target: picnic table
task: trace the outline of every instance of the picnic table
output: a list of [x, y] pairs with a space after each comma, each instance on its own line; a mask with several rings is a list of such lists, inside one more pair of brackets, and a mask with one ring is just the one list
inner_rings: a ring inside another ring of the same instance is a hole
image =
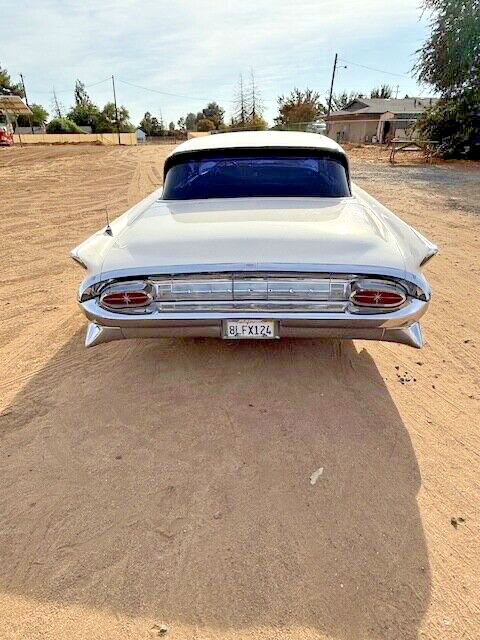
[[389, 144], [391, 148], [389, 160], [391, 164], [395, 164], [395, 154], [400, 151], [407, 151], [420, 150], [424, 152], [427, 162], [431, 162], [435, 149], [439, 142], [431, 140], [407, 139], [393, 138]]

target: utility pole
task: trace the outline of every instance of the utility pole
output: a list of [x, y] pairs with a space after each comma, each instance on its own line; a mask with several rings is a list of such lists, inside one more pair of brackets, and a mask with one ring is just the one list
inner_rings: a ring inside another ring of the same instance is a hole
[[[30, 108], [28, 100], [24, 81], [23, 74], [21, 73], [20, 72], [20, 76], [22, 84], [25, 100], [27, 107]], [[29, 114], [29, 118], [31, 130], [32, 134], [34, 134], [34, 129], [33, 125], [32, 114]]]
[[327, 128], [328, 126], [328, 119], [330, 115], [331, 111], [331, 106], [333, 90], [335, 76], [337, 65], [338, 58], [338, 54], [336, 52], [335, 56], [333, 69], [331, 83], [329, 97], [328, 103], [327, 118]]
[[397, 83], [396, 90], [395, 98], [398, 98], [399, 89], [399, 85]]
[[120, 129], [119, 128], [118, 110], [116, 96], [115, 86], [114, 77], [112, 73], [112, 80], [113, 92], [115, 108], [115, 115], [117, 128], [118, 140], [118, 144], [121, 145]]

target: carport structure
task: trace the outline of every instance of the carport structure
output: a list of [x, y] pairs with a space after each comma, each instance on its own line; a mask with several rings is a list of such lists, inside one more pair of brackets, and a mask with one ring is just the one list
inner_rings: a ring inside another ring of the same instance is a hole
[[[19, 96], [9, 94], [7, 95], [0, 95], [0, 113], [3, 117], [0, 121], [0, 143], [9, 146], [13, 145], [13, 135], [14, 131], [12, 122], [15, 122], [15, 130], [17, 127], [17, 122], [18, 116], [22, 115], [31, 116], [32, 112], [30, 109]], [[20, 133], [19, 135], [20, 144], [22, 144]], [[2, 123], [3, 119], [6, 122]]]

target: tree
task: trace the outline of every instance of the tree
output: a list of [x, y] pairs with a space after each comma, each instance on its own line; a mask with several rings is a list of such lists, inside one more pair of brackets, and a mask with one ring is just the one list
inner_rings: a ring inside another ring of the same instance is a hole
[[258, 124], [262, 121], [265, 122], [263, 119], [264, 107], [259, 88], [256, 82], [253, 67], [250, 72], [250, 88], [248, 96], [249, 106], [249, 117], [251, 125]]
[[478, 0], [423, 0], [423, 9], [431, 12], [430, 25], [431, 35], [417, 53], [417, 61], [414, 67], [414, 72], [420, 81], [431, 85], [445, 97], [462, 96], [466, 89], [480, 94], [480, 9]]
[[62, 118], [64, 114], [65, 109], [63, 105], [58, 99], [56, 93], [55, 88], [53, 88], [52, 95], [51, 103], [52, 107], [52, 111], [55, 118]]
[[185, 119], [185, 126], [187, 130], [194, 131], [196, 130], [196, 124], [197, 120], [195, 114], [193, 113], [188, 113]]
[[376, 87], [371, 90], [370, 98], [374, 98], [389, 99], [393, 96], [393, 87], [387, 84], [383, 84], [379, 87]]
[[332, 98], [331, 107], [332, 111], [337, 111], [345, 109], [350, 103], [357, 99], [364, 97], [362, 93], [354, 90], [349, 93], [345, 92], [337, 94], [332, 94]]
[[201, 113], [198, 113], [197, 120], [207, 119], [214, 123], [215, 129], [219, 129], [223, 122], [225, 111], [216, 102], [208, 103], [207, 107], [203, 109]]
[[[108, 102], [100, 113], [97, 127], [97, 131], [102, 132], [116, 132], [117, 128], [115, 104], [112, 102]], [[118, 106], [118, 125], [121, 132], [132, 132], [134, 129], [129, 120], [129, 113], [125, 106]]]
[[69, 119], [65, 117], [57, 116], [52, 119], [46, 126], [46, 131], [49, 133], [83, 133], [76, 123]]
[[75, 101], [74, 107], [68, 112], [67, 117], [80, 126], [90, 126], [92, 131], [96, 131], [98, 127], [100, 119], [100, 110], [91, 100], [85, 89], [85, 85], [81, 81], [77, 79], [75, 85], [74, 95]]
[[0, 66], [0, 94], [7, 94], [17, 95], [23, 98], [24, 96], [23, 88], [21, 83], [12, 83], [10, 76], [6, 70]]
[[164, 131], [162, 129], [158, 119], [149, 112], [146, 112], [143, 118], [140, 122], [140, 127], [144, 132], [148, 136], [160, 136], [164, 135]]
[[[32, 112], [32, 125], [34, 126], [43, 127], [48, 119], [48, 112], [41, 105], [34, 103], [30, 104], [30, 108]], [[17, 120], [18, 126], [30, 126], [30, 120], [29, 116], [19, 115]]]
[[478, 148], [474, 143], [475, 131], [472, 115], [478, 103], [471, 100], [470, 95], [459, 99], [450, 100], [446, 99], [441, 100], [431, 108], [421, 114], [417, 123], [422, 137], [428, 140], [434, 140], [440, 142], [435, 152], [445, 158], [452, 158], [464, 156], [474, 158]]
[[262, 116], [257, 113], [257, 114], [249, 118], [246, 127], [245, 125], [245, 130], [267, 130], [268, 124]]
[[246, 126], [249, 114], [248, 109], [247, 96], [243, 80], [243, 75], [240, 74], [238, 83], [234, 95], [234, 101], [232, 123], [233, 127], [243, 128]]
[[75, 104], [90, 104], [91, 101], [87, 92], [86, 91], [84, 83], [77, 79], [75, 85], [74, 94]]
[[422, 48], [417, 51], [417, 60], [414, 70], [418, 79], [431, 85], [443, 96], [435, 105], [420, 115], [418, 122], [420, 136], [425, 139], [439, 141], [438, 154], [446, 157], [473, 156], [478, 148], [475, 142], [476, 133], [473, 122], [480, 103], [480, 14], [478, 0], [423, 0], [423, 9], [431, 11], [430, 27], [432, 32]]
[[211, 120], [206, 118], [202, 118], [198, 120], [197, 121], [197, 131], [202, 132], [206, 132], [210, 131], [215, 130], [215, 123]]
[[172, 120], [169, 124], [169, 130], [170, 132], [174, 132], [175, 130], [175, 124]]
[[177, 122], [178, 127], [181, 132], [185, 132], [186, 130], [186, 119], [183, 117], [181, 117]]
[[280, 129], [302, 128], [301, 125], [305, 125], [317, 121], [325, 112], [325, 108], [321, 101], [320, 94], [309, 89], [303, 91], [296, 88], [287, 96], [280, 96], [278, 99], [278, 106], [279, 114], [275, 119], [275, 123]]

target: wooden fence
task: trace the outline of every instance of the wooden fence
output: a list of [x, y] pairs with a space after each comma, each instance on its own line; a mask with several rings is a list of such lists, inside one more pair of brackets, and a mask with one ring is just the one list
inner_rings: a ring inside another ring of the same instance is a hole
[[[81, 144], [89, 143], [107, 145], [118, 145], [118, 133], [102, 133], [80, 134], [50, 134], [28, 134], [14, 135], [14, 144]], [[120, 133], [120, 144], [125, 145], [136, 145], [137, 142], [135, 133]]]

